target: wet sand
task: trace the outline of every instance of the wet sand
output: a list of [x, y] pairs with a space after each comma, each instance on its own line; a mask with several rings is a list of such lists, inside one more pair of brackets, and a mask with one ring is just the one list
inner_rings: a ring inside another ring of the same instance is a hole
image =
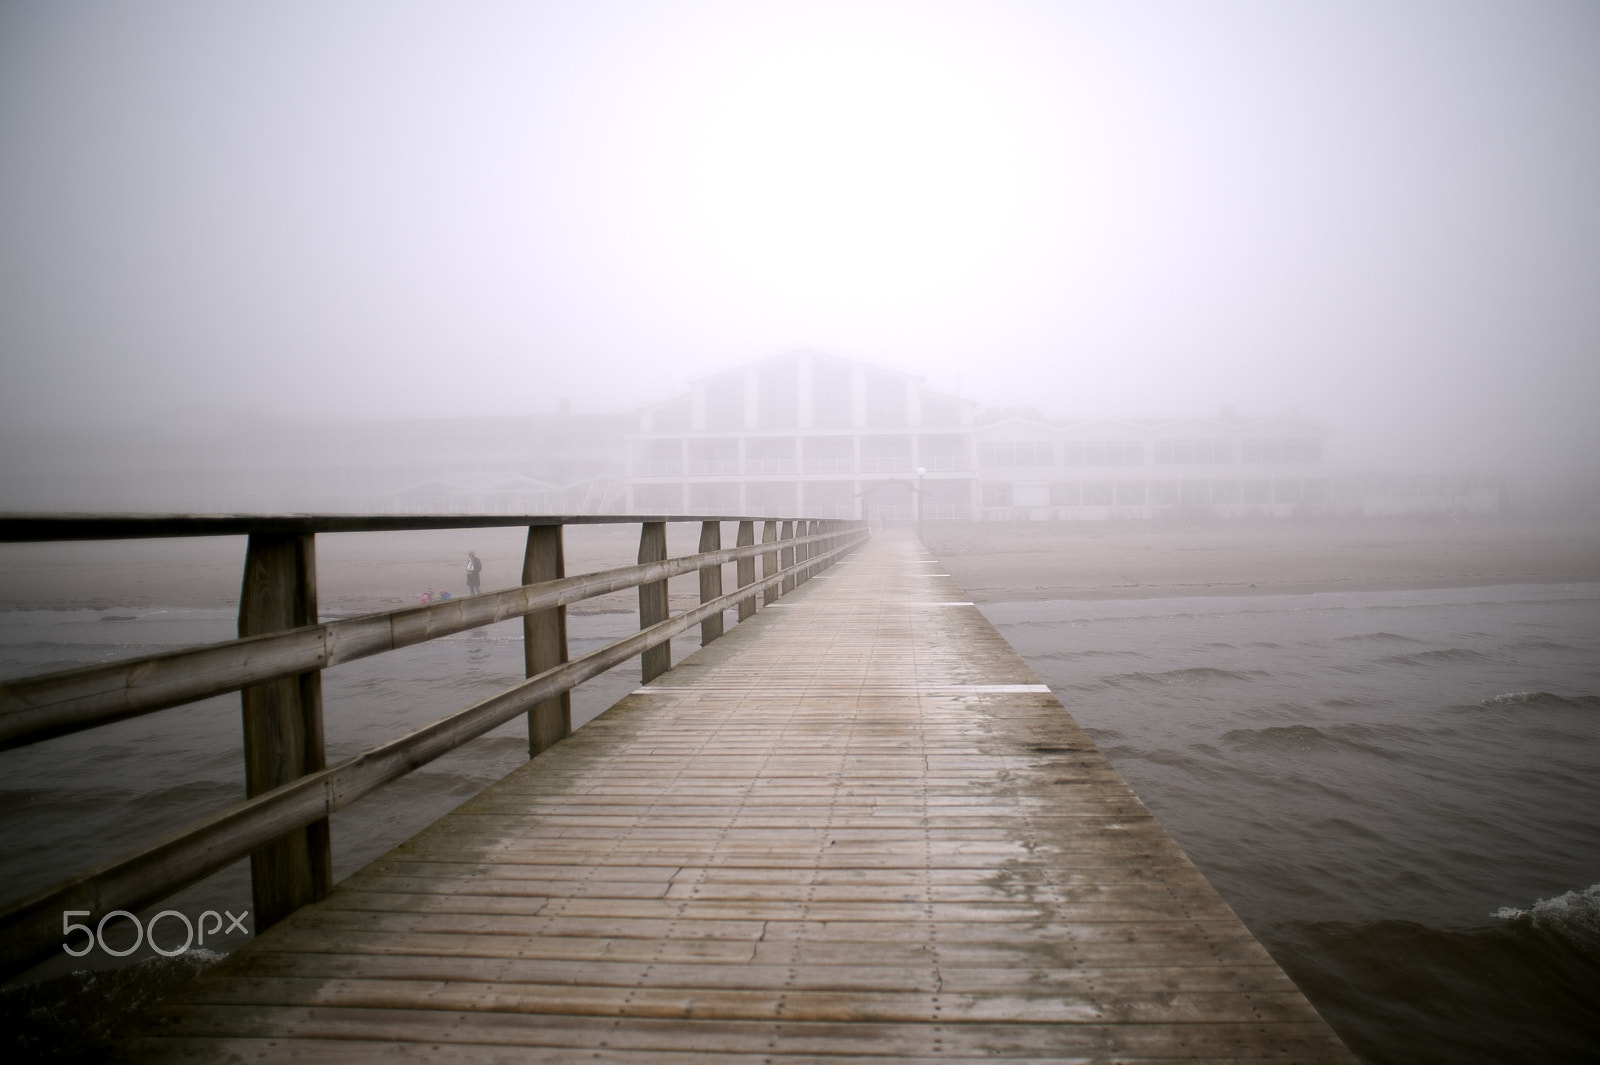
[[1451, 522], [1398, 519], [1335, 521], [1048, 523], [930, 527], [923, 538], [976, 602], [1069, 598], [1108, 599], [1400, 589], [1600, 580], [1600, 518], [1535, 519], [1510, 517]]
[[[928, 523], [923, 538], [975, 601], [1293, 593], [1600, 580], [1600, 518], [1503, 518], [1447, 520], [1386, 520], [1245, 522]], [[233, 537], [212, 539], [0, 545], [0, 609], [108, 609], [122, 607], [231, 605], [237, 602], [245, 540]], [[520, 575], [524, 535], [518, 528], [467, 531], [324, 535], [318, 539], [319, 606], [326, 617], [411, 606], [428, 589], [464, 594], [466, 552], [475, 549], [485, 562], [484, 590], [512, 586]], [[565, 538], [569, 574], [633, 563], [637, 549], [637, 525], [569, 527]], [[594, 613], [636, 609], [636, 593], [629, 591], [579, 605], [573, 612]], [[696, 526], [669, 527], [671, 554], [696, 550]], [[698, 588], [693, 574], [673, 581], [674, 606], [692, 601]]]

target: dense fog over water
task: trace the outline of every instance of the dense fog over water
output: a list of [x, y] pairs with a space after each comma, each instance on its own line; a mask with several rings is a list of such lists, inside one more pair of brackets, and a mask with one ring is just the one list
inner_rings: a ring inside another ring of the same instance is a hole
[[0, 409], [13, 467], [99, 461], [20, 443], [47, 427], [237, 425], [242, 418], [366, 419], [552, 413], [563, 398], [580, 411], [624, 411], [680, 391], [691, 377], [802, 347], [923, 374], [932, 388], [1063, 418], [1297, 414], [1338, 427], [1343, 459], [1372, 467], [1565, 476], [1600, 452], [1600, 207], [1600, 9], [1583, 1], [1406, 3], [541, 3], [9, 4], [0, 10]]

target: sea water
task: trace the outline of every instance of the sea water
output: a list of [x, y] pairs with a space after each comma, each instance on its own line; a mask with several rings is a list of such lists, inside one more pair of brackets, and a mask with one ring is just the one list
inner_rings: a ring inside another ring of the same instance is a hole
[[[1278, 596], [989, 604], [983, 610], [1057, 694], [1179, 843], [1355, 1051], [1370, 1062], [1600, 1061], [1600, 584]], [[0, 754], [0, 888], [11, 899], [243, 799], [238, 697], [231, 695]], [[505, 688], [522, 676], [520, 623], [512, 621], [344, 665], [323, 676], [329, 761], [352, 755]], [[138, 608], [0, 611], [0, 676], [18, 676], [231, 638], [236, 624], [233, 608]], [[525, 760], [525, 726], [514, 721], [334, 816], [335, 876], [346, 876]], [[103, 1022], [103, 1014], [13, 994], [0, 1008], [12, 1030], [27, 1011], [35, 1048]], [[34, 976], [92, 970], [60, 979], [82, 1001], [115, 992], [109, 967], [135, 961], [182, 971], [184, 959], [154, 958], [147, 943], [127, 957], [57, 958]], [[142, 913], [240, 911], [250, 906], [247, 864], [241, 863]], [[626, 664], [574, 692], [574, 721], [582, 723], [637, 684], [637, 663]], [[571, 615], [574, 656], [631, 631], [632, 614]], [[107, 931], [114, 947], [130, 927], [122, 921]], [[237, 948], [242, 932], [207, 946]], [[692, 633], [675, 650], [674, 659], [693, 650]]]
[[1170, 833], [1352, 1048], [1372, 1063], [1600, 1061], [1600, 584], [1576, 584], [1230, 598], [1002, 603], [983, 611], [1048, 684]]

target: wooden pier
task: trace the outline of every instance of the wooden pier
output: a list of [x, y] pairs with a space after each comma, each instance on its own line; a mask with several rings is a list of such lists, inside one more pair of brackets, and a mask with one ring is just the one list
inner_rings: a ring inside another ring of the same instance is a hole
[[419, 835], [268, 929], [179, 998], [163, 1004], [126, 1048], [136, 1060], [741, 1063], [943, 1061], [1355, 1061], [1050, 693], [915, 541], [877, 539], [778, 599]]

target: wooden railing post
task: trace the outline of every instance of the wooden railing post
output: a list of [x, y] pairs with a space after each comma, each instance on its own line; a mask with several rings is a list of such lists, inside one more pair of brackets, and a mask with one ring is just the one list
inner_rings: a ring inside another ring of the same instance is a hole
[[[256, 796], [326, 767], [319, 670], [241, 688], [247, 797]], [[310, 534], [253, 534], [249, 536], [241, 590], [238, 627], [240, 638], [317, 624], [317, 608], [314, 535]], [[251, 853], [254, 931], [261, 932], [299, 908], [323, 898], [331, 888], [331, 843], [327, 818], [287, 833]]]
[[[756, 561], [754, 557], [739, 559], [736, 564], [736, 579], [738, 587], [743, 588], [755, 583]], [[754, 521], [739, 521], [736, 543], [737, 547], [754, 546]], [[753, 616], [757, 610], [756, 598], [753, 594], [750, 598], [741, 601], [738, 606], [738, 620], [742, 622]]]
[[[527, 615], [523, 618], [525, 664], [525, 676], [531, 677], [569, 661], [565, 605], [554, 608]], [[563, 530], [561, 525], [529, 526], [521, 581], [524, 585], [560, 579], [565, 576]], [[527, 716], [530, 759], [571, 734], [571, 699], [569, 691], [533, 706]]]
[[[703, 567], [699, 572], [700, 602], [704, 603], [722, 597], [722, 569], [720, 565]], [[701, 553], [719, 550], [721, 546], [720, 535], [720, 522], [704, 521], [698, 546]], [[724, 634], [724, 617], [720, 612], [704, 619], [701, 623], [702, 647]]]
[[[782, 547], [780, 553], [780, 560], [781, 568], [786, 570], [793, 566], [795, 558], [795, 548], [791, 542], [786, 546]], [[782, 541], [792, 541], [794, 534], [794, 523], [790, 521], [783, 521], [778, 538]], [[783, 578], [781, 585], [781, 594], [787, 594], [793, 591], [795, 587], [795, 579], [792, 573]]]
[[[668, 581], [662, 580], [639, 585], [639, 606], [640, 628], [643, 629], [667, 619], [669, 614]], [[643, 522], [642, 526], [638, 562], [643, 564], [667, 559], [666, 527], [664, 522]], [[642, 680], [646, 683], [671, 669], [671, 651], [670, 640], [646, 650], [641, 655]]]
[[[775, 551], [761, 554], [762, 568], [761, 576], [765, 578], [773, 576], [779, 571], [779, 553]], [[763, 544], [771, 543], [777, 544], [779, 523], [772, 520], [765, 520], [762, 539]], [[775, 584], [767, 587], [763, 594], [764, 604], [770, 606], [780, 598], [781, 589]]]
[[[811, 576], [811, 567], [807, 564], [815, 552], [812, 544], [798, 545], [798, 560], [803, 564], [797, 576], [797, 584], [806, 582]], [[797, 522], [797, 538], [802, 538], [808, 535], [814, 529], [815, 523], [810, 521]]]

